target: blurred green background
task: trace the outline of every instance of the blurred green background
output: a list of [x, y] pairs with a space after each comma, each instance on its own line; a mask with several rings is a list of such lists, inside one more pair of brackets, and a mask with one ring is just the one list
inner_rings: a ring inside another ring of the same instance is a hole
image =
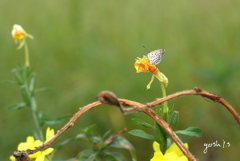
[[[136, 74], [133, 65], [136, 57], [148, 54], [143, 45], [152, 50], [163, 48], [167, 51], [162, 61], [157, 67], [169, 78], [168, 94], [197, 87], [221, 95], [239, 112], [240, 75], [238, 71], [240, 67], [240, 23], [239, 0], [197, 0], [149, 1], [145, 0], [99, 1], [72, 0], [42, 1], [13, 0], [11, 1], [0, 1], [0, 40], [1, 44], [0, 53], [0, 150], [0, 160], [6, 160], [16, 150], [18, 143], [25, 141], [26, 137], [32, 135], [35, 129], [31, 114], [27, 108], [22, 110], [12, 111], [6, 110], [9, 105], [20, 102], [21, 98], [19, 92], [18, 86], [4, 81], [14, 79], [11, 70], [19, 64], [24, 64], [24, 50], [17, 50], [11, 35], [12, 25], [17, 24], [22, 25], [25, 30], [34, 36], [34, 40], [28, 40], [31, 67], [35, 67], [37, 75], [37, 87], [48, 87], [47, 91], [37, 93], [37, 98], [40, 110], [54, 118], [68, 114], [73, 115], [79, 108], [94, 101], [97, 94], [103, 90], [111, 90], [119, 97], [146, 103], [162, 96], [159, 84], [155, 79], [150, 90], [146, 90], [146, 86], [151, 77], [151, 73], [144, 73]], [[190, 150], [199, 160], [214, 161], [238, 160], [240, 147], [239, 126], [233, 118], [223, 106], [198, 96], [185, 96], [169, 101], [169, 105], [180, 111], [180, 120], [177, 129], [184, 129], [190, 126], [200, 127], [203, 132], [202, 138], [188, 137], [182, 140], [189, 142]], [[63, 141], [80, 133], [82, 129], [92, 124], [97, 123], [97, 131], [100, 136], [111, 128], [112, 133], [122, 130], [125, 126], [129, 130], [141, 128], [130, 121], [131, 118], [140, 118], [150, 123], [154, 123], [149, 116], [139, 113], [135, 113], [123, 116], [117, 109], [109, 106], [101, 106], [89, 112], [78, 120], [74, 127], [69, 129], [57, 142]], [[152, 145], [151, 141], [134, 137], [127, 133], [122, 136], [129, 139], [136, 148], [138, 160], [142, 161], [149, 160], [153, 155]], [[55, 154], [55, 160], [64, 160], [74, 157], [87, 146], [81, 142], [74, 142], [67, 145]], [[229, 148], [209, 148], [207, 154], [203, 153], [205, 143], [217, 142], [222, 145], [223, 141], [232, 143]], [[57, 131], [62, 125], [52, 127]], [[123, 150], [129, 160], [130, 154]]]

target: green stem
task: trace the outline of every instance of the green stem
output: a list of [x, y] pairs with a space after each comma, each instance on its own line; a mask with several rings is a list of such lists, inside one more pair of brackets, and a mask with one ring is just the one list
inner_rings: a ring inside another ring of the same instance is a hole
[[35, 111], [31, 110], [35, 124], [38, 132], [39, 138], [40, 140], [44, 142], [44, 138], [43, 133], [39, 125], [39, 121], [37, 115], [37, 111]]
[[[163, 154], [165, 154], [167, 147], [167, 135], [165, 131], [160, 127], [160, 125], [158, 125], [159, 127], [157, 128], [161, 129], [161, 132], [162, 136], [159, 136], [163, 139], [160, 144], [160, 148]], [[163, 105], [164, 106], [163, 109], [163, 118], [167, 123], [168, 121], [168, 109], [169, 111], [167, 101], [165, 101]], [[160, 82], [161, 87], [163, 96], [164, 97], [168, 96], [166, 95], [165, 84], [162, 82]]]
[[[43, 133], [41, 129], [38, 117], [37, 106], [36, 99], [34, 95], [34, 92], [31, 91], [30, 93], [29, 88], [29, 86], [27, 82], [25, 88], [27, 88], [28, 93], [29, 92], [29, 96], [31, 101], [30, 102], [30, 107], [31, 111], [37, 130], [39, 136], [38, 136], [40, 140], [44, 141], [44, 138]], [[25, 66], [27, 67], [26, 69], [27, 71], [27, 69], [30, 65], [29, 56], [29, 52], [26, 40], [23, 41], [25, 41], [24, 43], [25, 59]], [[31, 79], [31, 76], [27, 76], [29, 77], [25, 80], [29, 80], [30, 77]]]
[[[165, 86], [164, 83], [160, 82], [161, 87], [163, 96], [164, 97], [168, 96], [166, 94]], [[164, 104], [164, 108], [163, 112], [166, 113], [168, 113], [168, 108], [167, 101], [165, 101]]]
[[30, 66], [29, 57], [29, 53], [27, 43], [24, 39], [25, 42], [24, 43], [25, 57], [25, 63], [26, 67], [29, 67]]
[[[30, 102], [29, 104], [30, 110], [32, 114], [34, 121], [35, 124], [37, 129], [38, 136], [41, 141], [44, 141], [43, 133], [41, 129], [38, 117], [37, 106], [36, 99], [34, 95], [34, 92], [30, 92], [28, 83], [27, 82], [27, 81], [25, 83], [25, 88], [28, 94], [27, 94], [29, 98]], [[31, 76], [30, 74], [30, 77], [27, 77], [26, 81], [27, 79], [28, 81]]]

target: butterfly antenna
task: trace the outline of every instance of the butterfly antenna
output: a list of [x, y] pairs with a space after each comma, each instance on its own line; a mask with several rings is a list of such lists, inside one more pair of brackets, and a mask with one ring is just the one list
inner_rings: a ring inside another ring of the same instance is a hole
[[143, 47], [147, 50], [148, 54], [150, 51], [148, 50], [149, 49], [144, 46]]

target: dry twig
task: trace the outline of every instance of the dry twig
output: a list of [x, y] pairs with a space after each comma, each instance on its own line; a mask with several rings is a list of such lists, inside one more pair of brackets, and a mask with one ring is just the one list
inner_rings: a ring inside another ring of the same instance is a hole
[[[219, 102], [221, 104], [232, 114], [236, 121], [240, 124], [240, 117], [239, 115], [230, 104], [218, 95], [205, 91], [204, 91], [199, 88], [194, 88], [194, 90], [191, 90], [179, 92], [160, 99], [158, 99], [150, 103], [144, 104], [143, 104], [133, 101], [125, 99], [117, 99], [117, 97], [112, 93], [113, 92], [109, 93], [107, 91], [101, 92], [99, 96], [98, 94], [98, 99], [102, 102], [95, 102], [85, 106], [78, 111], [63, 128], [61, 128], [53, 138], [46, 143], [38, 147], [37, 147], [33, 150], [29, 150], [17, 152], [14, 152], [14, 155], [16, 159], [17, 157], [17, 161], [27, 161], [25, 160], [29, 158], [28, 157], [27, 155], [37, 153], [35, 152], [40, 151], [46, 149], [69, 128], [72, 127], [79, 117], [80, 117], [86, 112], [102, 104], [106, 104], [115, 105], [120, 108], [121, 112], [125, 114], [127, 114], [133, 112], [144, 112], [155, 120], [168, 134], [178, 146], [181, 150], [187, 157], [190, 161], [197, 161], [197, 160], [189, 151], [183, 144], [182, 142], [174, 132], [168, 123], [166, 122], [153, 110], [151, 108], [164, 102], [180, 96], [187, 95], [199, 95], [203, 97], [207, 98], [215, 102]], [[124, 106], [129, 106], [132, 108], [122, 108], [122, 104]]]

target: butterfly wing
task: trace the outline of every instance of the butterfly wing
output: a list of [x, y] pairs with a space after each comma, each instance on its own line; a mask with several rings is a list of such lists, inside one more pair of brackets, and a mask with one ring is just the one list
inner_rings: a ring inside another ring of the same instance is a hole
[[148, 59], [149, 59], [151, 64], [156, 65], [160, 63], [166, 51], [165, 49], [159, 49], [157, 50], [151, 51], [151, 52], [147, 54]]

